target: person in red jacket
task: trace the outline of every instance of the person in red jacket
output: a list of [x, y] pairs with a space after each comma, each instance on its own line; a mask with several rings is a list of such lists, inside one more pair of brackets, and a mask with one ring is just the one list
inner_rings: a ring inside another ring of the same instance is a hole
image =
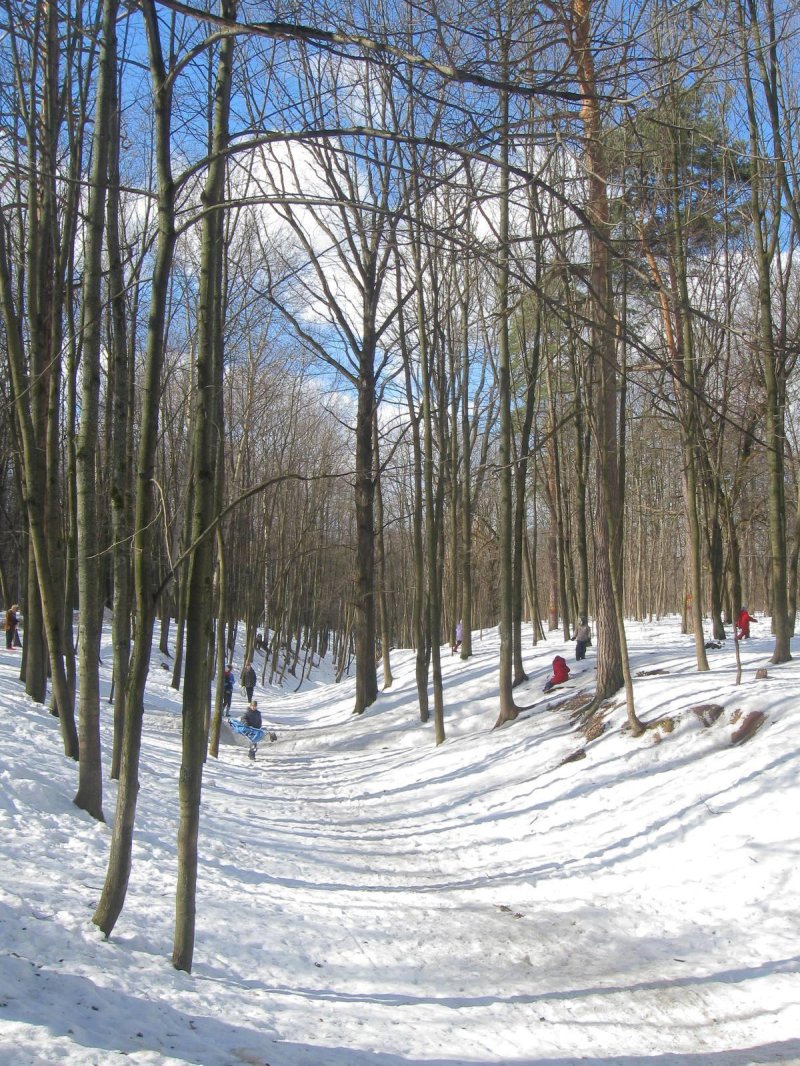
[[743, 606], [738, 614], [735, 626], [735, 639], [739, 640], [748, 639], [750, 636], [750, 623], [759, 621], [757, 619], [749, 615], [747, 608]]
[[563, 683], [569, 680], [570, 673], [570, 669], [565, 659], [562, 656], [558, 655], [554, 657], [552, 666], [553, 670], [552, 676], [548, 680], [545, 685], [543, 691], [548, 692], [554, 687]]

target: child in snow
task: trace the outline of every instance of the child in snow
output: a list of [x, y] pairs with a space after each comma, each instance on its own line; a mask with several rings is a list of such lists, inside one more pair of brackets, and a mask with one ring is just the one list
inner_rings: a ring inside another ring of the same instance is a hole
[[750, 623], [759, 621], [757, 619], [749, 615], [747, 608], [743, 605], [737, 617], [735, 629], [735, 639], [739, 640], [748, 639], [750, 636]]
[[545, 693], [549, 692], [552, 688], [569, 680], [570, 673], [570, 669], [565, 659], [562, 656], [558, 655], [554, 657], [552, 666], [553, 670], [552, 676], [548, 680], [543, 689]]
[[262, 717], [258, 707], [257, 701], [252, 700], [245, 713], [241, 716], [241, 720], [247, 725], [257, 729], [262, 728]]
[[[241, 716], [241, 721], [246, 725], [256, 729], [262, 729], [262, 717], [258, 707], [257, 701], [252, 700], [245, 714]], [[249, 752], [249, 758], [255, 759], [257, 748], [257, 741], [251, 741]]]
[[451, 654], [456, 654], [459, 650], [461, 646], [463, 638], [463, 622], [460, 618], [455, 628], [455, 639], [451, 649]]

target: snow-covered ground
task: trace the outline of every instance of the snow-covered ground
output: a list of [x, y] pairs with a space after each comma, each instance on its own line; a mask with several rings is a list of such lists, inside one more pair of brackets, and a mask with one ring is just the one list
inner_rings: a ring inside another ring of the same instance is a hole
[[[770, 666], [769, 623], [763, 620], [743, 649], [744, 681], [736, 688], [733, 643], [710, 653], [711, 672], [695, 672], [692, 641], [671, 620], [629, 627], [638, 714], [645, 720], [672, 719], [636, 740], [626, 733], [623, 700], [608, 713], [603, 734], [588, 742], [560, 702], [592, 686], [593, 648], [569, 691], [540, 695], [554, 653], [575, 654], [556, 634], [525, 653], [531, 680], [515, 692], [519, 704], [535, 704], [513, 724], [497, 731], [497, 632], [476, 634], [474, 659], [444, 658], [447, 741], [436, 748], [432, 723], [420, 724], [410, 653], [393, 653], [394, 685], [363, 716], [352, 716], [353, 682], [318, 682], [293, 695], [256, 689], [262, 713], [279, 738], [251, 763], [242, 748], [227, 746], [205, 769], [196, 946], [191, 976], [171, 968], [181, 705], [156, 652], [147, 696], [134, 862], [127, 903], [109, 942], [90, 921], [105, 877], [110, 831], [73, 807], [77, 767], [63, 757], [57, 721], [27, 698], [18, 678], [18, 652], [0, 651], [0, 1061], [4, 1064], [171, 1064], [303, 1066], [538, 1066], [546, 1064], [741, 1066], [753, 1063], [800, 1062], [800, 799], [800, 639], [791, 664]], [[740, 746], [731, 739], [748, 711], [765, 712], [763, 727]], [[725, 709], [714, 725], [705, 726], [690, 708], [713, 701]], [[103, 741], [108, 765], [112, 711], [104, 704]], [[114, 817], [115, 783], [108, 781], [104, 805], [109, 824]], [[233, 710], [245, 707], [238, 688]]]

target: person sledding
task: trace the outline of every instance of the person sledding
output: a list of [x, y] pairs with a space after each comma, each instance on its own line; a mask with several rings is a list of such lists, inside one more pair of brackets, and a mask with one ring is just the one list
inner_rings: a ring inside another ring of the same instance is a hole
[[547, 693], [555, 687], [568, 681], [570, 676], [570, 668], [565, 660], [562, 656], [558, 655], [554, 657], [552, 668], [552, 675], [544, 685], [543, 692]]
[[735, 629], [735, 640], [742, 640], [750, 638], [750, 624], [754, 622], [757, 624], [758, 620], [749, 614], [746, 606], [742, 606], [736, 620]]
[[[257, 701], [252, 700], [245, 713], [242, 715], [240, 720], [247, 726], [254, 730], [262, 730], [262, 717], [258, 707]], [[251, 738], [249, 753], [249, 759], [255, 759], [258, 744], [257, 740]]]

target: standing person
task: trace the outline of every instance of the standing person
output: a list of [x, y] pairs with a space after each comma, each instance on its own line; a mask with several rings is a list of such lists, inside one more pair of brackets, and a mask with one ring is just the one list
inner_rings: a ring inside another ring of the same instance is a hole
[[229, 718], [234, 687], [234, 676], [231, 664], [227, 664], [223, 676], [223, 699], [222, 704], [224, 717]]
[[6, 611], [5, 623], [6, 645], [7, 649], [12, 650], [19, 645], [19, 639], [17, 633], [19, 604], [14, 604]]
[[[253, 729], [262, 729], [262, 718], [258, 706], [257, 701], [251, 700], [247, 710], [241, 718], [242, 722]], [[258, 740], [251, 739], [249, 753], [249, 758], [255, 759]]]
[[553, 661], [553, 671], [552, 675], [544, 685], [543, 692], [547, 693], [554, 687], [563, 683], [569, 680], [570, 673], [570, 669], [565, 659], [561, 655], [556, 655]]
[[463, 639], [463, 620], [460, 618], [455, 627], [455, 639], [451, 649], [451, 654], [456, 654], [460, 649]]
[[750, 623], [759, 621], [757, 619], [749, 615], [746, 605], [742, 607], [737, 617], [735, 628], [735, 639], [739, 640], [748, 639], [750, 636]]
[[249, 704], [253, 702], [253, 694], [257, 679], [256, 673], [250, 660], [245, 662], [240, 679], [240, 684], [245, 690]]
[[585, 659], [586, 649], [591, 643], [591, 631], [586, 616], [581, 616], [580, 623], [576, 630], [575, 636], [576, 644], [576, 661], [580, 661]]

